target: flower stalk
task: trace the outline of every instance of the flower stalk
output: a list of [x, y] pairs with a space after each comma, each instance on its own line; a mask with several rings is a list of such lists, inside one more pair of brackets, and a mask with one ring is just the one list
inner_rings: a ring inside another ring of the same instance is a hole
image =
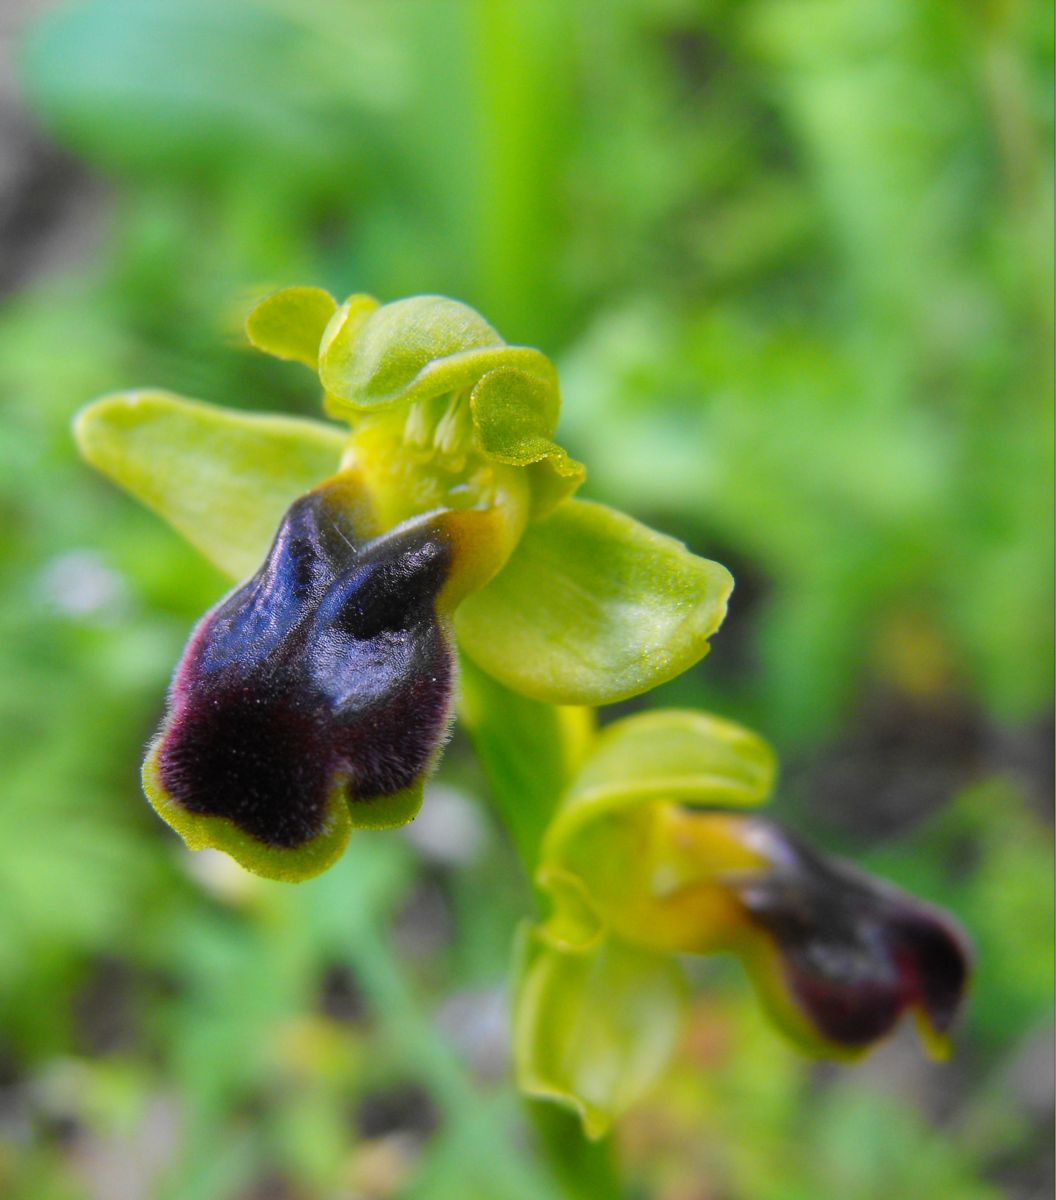
[[[413, 820], [451, 727], [457, 699], [490, 781], [493, 800], [548, 911], [519, 937], [513, 1008], [515, 1066], [523, 1092], [567, 1106], [595, 1140], [649, 1091], [674, 1052], [691, 997], [680, 958], [721, 953], [739, 957], [776, 1025], [809, 1053], [856, 1058], [912, 1013], [929, 1053], [943, 1054], [967, 984], [969, 953], [965, 936], [944, 914], [813, 850], [783, 826], [754, 812], [772, 794], [775, 756], [758, 734], [706, 713], [658, 710], [599, 727], [593, 709], [641, 694], [701, 659], [724, 617], [733, 579], [724, 568], [611, 508], [575, 498], [585, 471], [556, 440], [560, 401], [556, 370], [540, 350], [509, 345], [477, 312], [444, 297], [420, 296], [383, 305], [358, 293], [341, 304], [318, 288], [288, 288], [264, 298], [249, 314], [246, 333], [257, 348], [315, 371], [329, 422], [247, 415], [151, 390], [104, 397], [80, 413], [74, 428], [83, 456], [175, 526], [237, 584], [196, 626], [173, 678], [166, 715], [145, 759], [142, 782], [152, 805], [192, 849], [216, 846], [259, 875], [294, 882], [322, 872], [341, 855], [353, 830], [397, 826]], [[569, 1127], [544, 1121], [556, 1149]]]

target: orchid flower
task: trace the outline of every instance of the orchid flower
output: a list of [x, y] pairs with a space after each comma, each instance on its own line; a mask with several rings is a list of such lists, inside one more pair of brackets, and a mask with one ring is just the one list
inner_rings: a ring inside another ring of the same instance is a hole
[[146, 756], [142, 779], [148, 799], [191, 848], [218, 847], [261, 876], [296, 881], [320, 873], [340, 855], [353, 827], [392, 827], [413, 819], [451, 724], [459, 651], [509, 688], [551, 704], [597, 705], [622, 700], [674, 676], [703, 656], [724, 615], [733, 580], [725, 569], [609, 507], [573, 498], [585, 472], [554, 440], [561, 401], [554, 366], [539, 350], [508, 345], [476, 311], [442, 296], [419, 296], [387, 304], [356, 294], [340, 305], [320, 288], [296, 287], [272, 293], [251, 310], [245, 328], [256, 348], [317, 370], [327, 422], [246, 414], [147, 389], [102, 397], [82, 411], [74, 424], [85, 459], [163, 517], [237, 584], [197, 625], [173, 677], [166, 716]]
[[941, 1057], [966, 987], [969, 954], [965, 937], [946, 915], [845, 863], [825, 858], [784, 827], [749, 811], [768, 797], [776, 774], [773, 754], [762, 739], [740, 726], [699, 712], [659, 710], [616, 722], [600, 731], [577, 771], [543, 838], [535, 880], [551, 902], [550, 919], [524, 933], [515, 1003], [514, 1054], [520, 1085], [527, 1093], [556, 1100], [577, 1110], [587, 1135], [598, 1136], [650, 1087], [674, 1052], [689, 993], [680, 956], [732, 953], [742, 960], [769, 1014], [781, 1030], [810, 1053], [853, 1059], [892, 1031], [905, 1012], [913, 1013], [927, 1051]]

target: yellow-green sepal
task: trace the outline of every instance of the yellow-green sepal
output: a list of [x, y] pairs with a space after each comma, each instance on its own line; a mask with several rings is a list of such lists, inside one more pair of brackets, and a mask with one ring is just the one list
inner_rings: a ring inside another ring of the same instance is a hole
[[348, 437], [341, 429], [311, 420], [245, 414], [154, 390], [140, 390], [106, 396], [83, 408], [74, 421], [74, 435], [83, 458], [165, 519], [229, 578], [243, 579], [258, 567], [286, 510], [296, 498], [338, 470]]
[[624, 514], [600, 504], [573, 499], [559, 505], [550, 515], [529, 525], [505, 568], [485, 587], [466, 600], [455, 617], [461, 646], [478, 664], [509, 687], [549, 703], [596, 705], [612, 703], [645, 691], [679, 674], [708, 653], [708, 639], [722, 623], [734, 581], [724, 566], [692, 554], [681, 542], [656, 532]]
[[320, 287], [296, 286], [274, 291], [258, 302], [248, 314], [245, 325], [247, 337], [255, 348], [281, 359], [301, 362], [314, 370], [318, 364], [320, 343], [325, 330], [338, 307], [333, 297]]
[[526, 929], [521, 932], [513, 1018], [513, 1052], [518, 1087], [526, 1094], [563, 1104], [578, 1114], [587, 1138], [603, 1137], [613, 1122], [646, 1095], [668, 1065], [676, 1044], [687, 1003], [685, 982], [679, 965], [669, 957], [635, 949], [611, 938], [584, 953], [567, 953], [552, 946]]
[[508, 346], [490, 324], [468, 306], [441, 296], [425, 295], [412, 297], [367, 310], [363, 304], [350, 302], [335, 314], [324, 334], [320, 356], [320, 376], [335, 411], [344, 405], [350, 413], [363, 412], [405, 401], [422, 400], [472, 387], [486, 372], [502, 367], [515, 367], [551, 382], [556, 392], [556, 373], [547, 356], [532, 348]]
[[661, 709], [617, 721], [600, 732], [590, 754], [569, 787], [564, 803], [551, 825], [546, 844], [546, 854], [554, 854], [585, 824], [644, 803], [673, 802], [694, 806], [732, 808], [754, 807], [764, 802], [772, 792], [777, 772], [777, 758], [765, 739], [737, 723], [697, 710]]

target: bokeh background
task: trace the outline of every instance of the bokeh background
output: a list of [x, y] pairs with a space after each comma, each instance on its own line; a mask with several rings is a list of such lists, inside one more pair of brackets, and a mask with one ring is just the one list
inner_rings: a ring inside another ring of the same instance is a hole
[[420, 818], [408, 833], [358, 837], [338, 869], [298, 889], [252, 881], [218, 857], [188, 855], [141, 801], [137, 766], [189, 626], [226, 584], [172, 533], [76, 460], [68, 429], [74, 410], [103, 391], [150, 383], [228, 405], [314, 414], [317, 399], [303, 370], [249, 353], [237, 326], [248, 293], [297, 281], [390, 298], [436, 290], [477, 305], [510, 341], [540, 345], [559, 362], [564, 388], [563, 440], [592, 470], [584, 494], [619, 505], [732, 567], [738, 582], [731, 613], [706, 662], [639, 703], [701, 705], [759, 727], [783, 756], [779, 814], [826, 845], [953, 909], [977, 945], [978, 977], [952, 1063], [927, 1064], [907, 1030], [856, 1068], [806, 1063], [766, 1027], [736, 970], [709, 963], [677, 1066], [617, 1135], [629, 1197], [669, 1200], [1033, 1200], [1052, 1195], [1051, 515], [1051, 12], [1029, 0], [101, 0], [3, 0], [0, 28], [0, 1195], [17, 1200], [379, 1200], [384, 1197], [556, 1200], [569, 1193], [538, 1152], [508, 1076], [503, 990], [513, 926], [533, 906], [468, 748], [457, 736]]

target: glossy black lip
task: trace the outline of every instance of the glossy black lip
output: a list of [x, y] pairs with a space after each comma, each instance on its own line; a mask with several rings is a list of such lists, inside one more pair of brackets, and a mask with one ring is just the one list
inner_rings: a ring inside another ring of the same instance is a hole
[[753, 829], [772, 862], [772, 868], [732, 884], [749, 918], [772, 938], [779, 952], [785, 983], [798, 1005], [824, 1040], [851, 1048], [865, 1047], [889, 1033], [906, 1010], [918, 1008], [936, 1034], [947, 1034], [957, 1015], [970, 974], [970, 952], [964, 935], [942, 913], [891, 886], [870, 878], [850, 865], [822, 857], [790, 832], [768, 822], [752, 821]]
[[435, 609], [452, 562], [452, 549], [435, 522], [421, 522], [372, 540], [358, 538], [347, 502], [348, 484], [317, 488], [290, 506], [261, 570], [218, 604], [199, 624], [179, 665], [170, 694], [170, 712], [157, 751], [158, 779], [173, 801], [189, 814], [225, 818], [263, 844], [289, 849], [300, 846], [324, 833], [328, 806], [337, 787], [351, 805], [403, 792], [427, 769], [448, 732], [455, 663], [450, 638]]

